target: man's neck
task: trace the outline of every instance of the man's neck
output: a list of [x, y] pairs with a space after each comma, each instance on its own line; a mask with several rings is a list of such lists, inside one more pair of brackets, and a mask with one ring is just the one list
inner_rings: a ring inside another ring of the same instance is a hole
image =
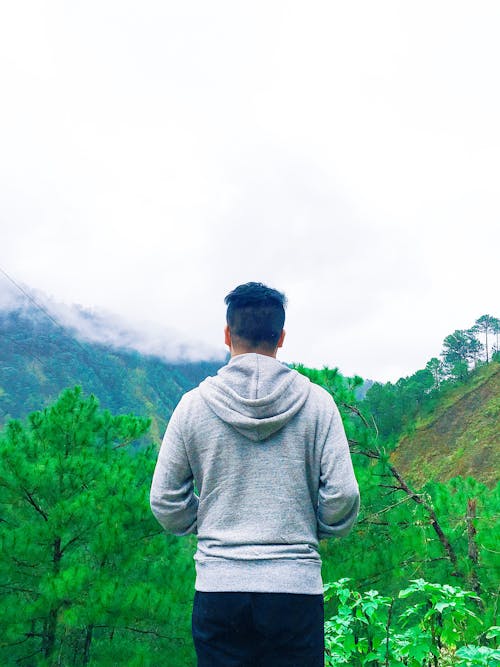
[[274, 358], [276, 358], [277, 354], [277, 349], [273, 350], [266, 349], [262, 348], [255, 348], [251, 349], [243, 348], [239, 348], [235, 349], [231, 349], [231, 358], [244, 354], [253, 353], [262, 355]]

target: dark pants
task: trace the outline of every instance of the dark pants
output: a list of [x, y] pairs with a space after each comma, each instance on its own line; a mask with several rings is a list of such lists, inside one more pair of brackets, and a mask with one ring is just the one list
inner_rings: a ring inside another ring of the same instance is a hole
[[204, 592], [196, 591], [193, 605], [192, 624], [193, 639], [198, 659], [198, 667], [324, 667], [324, 619], [323, 596], [282, 593]]

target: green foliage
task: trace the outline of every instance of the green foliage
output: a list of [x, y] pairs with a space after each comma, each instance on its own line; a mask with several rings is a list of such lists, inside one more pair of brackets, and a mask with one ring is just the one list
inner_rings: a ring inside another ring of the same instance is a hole
[[191, 597], [192, 577], [187, 552], [176, 539], [165, 537], [149, 511], [148, 493], [156, 456], [151, 448], [129, 453], [132, 443], [147, 432], [149, 421], [132, 415], [114, 415], [101, 409], [93, 395], [85, 399], [78, 388], [64, 391], [53, 406], [30, 415], [26, 424], [16, 421], [9, 422], [0, 440], [0, 505], [2, 509], [0, 528], [2, 618], [0, 629], [0, 663], [30, 660], [32, 665], [137, 664], [160, 664], [167, 647], [177, 643], [178, 649], [174, 664], [186, 665], [192, 657], [186, 618]]
[[[424, 486], [413, 487], [390, 453], [393, 444], [375, 428], [368, 401], [356, 401], [351, 382], [335, 369], [311, 370], [298, 367], [302, 372], [332, 393], [340, 409], [350, 445], [362, 499], [360, 516], [351, 534], [340, 541], [323, 541], [320, 546], [323, 563], [323, 580], [328, 581], [349, 576], [362, 591], [380, 587], [395, 597], [405, 581], [417, 578], [432, 579], [442, 585], [455, 584], [480, 590], [484, 606], [483, 619], [493, 625], [497, 598], [496, 571], [495, 522], [499, 507], [498, 488], [491, 489], [473, 479], [456, 477], [445, 483], [429, 480]], [[472, 400], [476, 392], [486, 387], [484, 375], [493, 376], [498, 369], [492, 367], [478, 372], [482, 379], [472, 375], [468, 385]], [[472, 499], [477, 504], [477, 515], [469, 521], [476, 535], [470, 535], [467, 520], [468, 502]], [[476, 562], [468, 552], [475, 546], [478, 552]], [[471, 421], [470, 412], [463, 419]]]
[[321, 386], [334, 396], [338, 404], [345, 406], [350, 404], [354, 405], [357, 402], [356, 395], [357, 390], [363, 386], [363, 380], [360, 376], [348, 377], [342, 376], [336, 367], [332, 369], [326, 366], [321, 369], [314, 369], [308, 368], [301, 364], [293, 365], [296, 370], [307, 377], [313, 382]]
[[[332, 666], [347, 664], [357, 667], [392, 667], [398, 665], [418, 667], [445, 665], [481, 665], [487, 667], [500, 662], [500, 652], [491, 646], [465, 643], [470, 632], [465, 623], [470, 620], [476, 628], [476, 639], [485, 636], [484, 643], [494, 638], [498, 629], [492, 628], [485, 634], [480, 635], [482, 623], [476, 612], [478, 599], [474, 593], [453, 586], [426, 582], [422, 579], [413, 580], [409, 586], [394, 597], [381, 595], [376, 589], [362, 593], [349, 589], [350, 579], [344, 578], [325, 586], [325, 600], [334, 606], [334, 611], [325, 623], [325, 663]], [[402, 606], [400, 601], [415, 597], [408, 606]]]
[[477, 604], [481, 599], [471, 591], [465, 591], [458, 587], [454, 587], [448, 584], [429, 583], [421, 579], [413, 580], [411, 585], [399, 593], [399, 598], [418, 597], [416, 601], [400, 616], [405, 626], [416, 622], [421, 627], [430, 632], [433, 645], [439, 648], [445, 643], [449, 644], [458, 640], [464, 640], [468, 620], [473, 619], [480, 624], [478, 616], [466, 605], [472, 601]]
[[421, 414], [423, 410], [431, 410], [443, 388], [443, 380], [441, 375], [442, 365], [435, 357], [429, 361], [425, 369], [418, 371], [410, 377], [400, 379], [395, 383], [375, 383], [368, 391], [363, 405], [364, 409], [372, 414], [380, 435], [393, 447], [399, 435], [411, 427], [417, 415]]
[[500, 320], [487, 314], [477, 319], [473, 328], [473, 333], [480, 333], [484, 334], [485, 340], [484, 348], [485, 352], [485, 360], [487, 364], [489, 362], [490, 350], [488, 339], [489, 334], [497, 336], [497, 349], [498, 347], [498, 336], [500, 332]]
[[[0, 591], [4, 613], [0, 621], [0, 664], [61, 665], [194, 665], [189, 623], [193, 583], [192, 556], [194, 541], [164, 536], [151, 516], [147, 497], [156, 454], [146, 446], [147, 419], [102, 411], [94, 397], [84, 398], [79, 390], [68, 390], [50, 408], [33, 414], [25, 423], [10, 421], [0, 438]], [[326, 624], [331, 664], [376, 665], [424, 665], [429, 659], [442, 665], [496, 665], [495, 633], [497, 584], [495, 525], [499, 504], [498, 491], [471, 479], [457, 477], [445, 483], [432, 481], [413, 487], [391, 452], [403, 433], [427, 425], [456, 401], [467, 407], [464, 390], [478, 403], [488, 379], [497, 370], [490, 364], [468, 374], [466, 385], [445, 376], [444, 365], [435, 358], [421, 371], [394, 384], [374, 384], [363, 401], [358, 399], [364, 385], [361, 377], [345, 378], [335, 369], [309, 369], [299, 366], [298, 370], [331, 393], [339, 406], [351, 447], [362, 499], [360, 519], [349, 537], [321, 543], [324, 581], [350, 577], [358, 594], [341, 581], [328, 587], [332, 618]], [[24, 334], [22, 317], [7, 330], [10, 345], [0, 348], [0, 404], [11, 414], [43, 403], [42, 394], [53, 395], [66, 380], [76, 378], [103, 395], [105, 405], [117, 413], [147, 414], [154, 418], [153, 436], [157, 439], [179, 395], [209, 372], [209, 366], [168, 367], [158, 360], [84, 344], [87, 354], [57, 331], [35, 326]], [[464, 453], [446, 462], [452, 471], [475, 444], [470, 438]], [[473, 411], [467, 408], [467, 418], [485, 443], [487, 432], [473, 420]], [[498, 424], [496, 405], [488, 403], [486, 422]], [[467, 505], [472, 498], [477, 505], [477, 515], [467, 523]], [[434, 470], [444, 451], [435, 448]], [[449, 543], [449, 550], [436, 531], [436, 523]], [[478, 551], [476, 560], [469, 553], [474, 544]]]
[[458, 649], [455, 654], [458, 659], [453, 664], [465, 667], [493, 667], [496, 665], [500, 664], [500, 652], [497, 650], [489, 647], [483, 646], [466, 645]]
[[[401, 378], [395, 383], [374, 383], [367, 392], [365, 401], [366, 409], [373, 416], [380, 434], [393, 448], [401, 435], [409, 431], [414, 427], [416, 419], [432, 412], [437, 402], [442, 400], [445, 395], [457, 385], [472, 381], [471, 371], [481, 366], [481, 352], [485, 350], [485, 362], [489, 361], [488, 333], [497, 337], [496, 350], [498, 350], [499, 320], [489, 315], [483, 315], [470, 330], [457, 330], [445, 338], [441, 354], [443, 362], [435, 356], [427, 362], [425, 369], [419, 370], [409, 377]], [[480, 333], [485, 335], [484, 346], [476, 335]], [[498, 354], [493, 352], [491, 360], [498, 360]]]
[[457, 475], [474, 477], [490, 486], [496, 484], [498, 467], [498, 443], [500, 436], [500, 366], [494, 362], [482, 366], [471, 373], [466, 384], [450, 384], [437, 395], [432, 411], [422, 410], [413, 421], [414, 428], [401, 437], [392, 458], [395, 465], [409, 476], [419, 487], [429, 479], [445, 480]]
[[469, 330], [457, 330], [445, 338], [443, 345], [443, 350], [442, 355], [449, 375], [460, 381], [464, 381], [467, 376], [470, 364], [478, 359], [483, 347], [480, 341], [476, 338], [474, 329]]

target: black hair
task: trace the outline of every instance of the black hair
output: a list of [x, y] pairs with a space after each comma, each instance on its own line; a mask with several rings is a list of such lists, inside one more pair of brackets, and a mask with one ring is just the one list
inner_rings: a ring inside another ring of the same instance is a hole
[[250, 282], [238, 286], [227, 295], [224, 300], [227, 307], [226, 318], [232, 337], [240, 339], [251, 347], [256, 348], [262, 347], [274, 349], [277, 345], [282, 332], [285, 319], [286, 298], [284, 294], [261, 283], [255, 282]]

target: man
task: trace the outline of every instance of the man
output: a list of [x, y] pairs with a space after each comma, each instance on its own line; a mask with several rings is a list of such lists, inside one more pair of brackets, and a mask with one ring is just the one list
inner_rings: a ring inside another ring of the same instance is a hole
[[158, 457], [151, 490], [151, 508], [164, 529], [178, 535], [197, 533], [195, 600], [193, 605], [192, 630], [199, 667], [321, 667], [324, 663], [324, 626], [321, 568], [318, 539], [346, 535], [354, 524], [359, 508], [359, 494], [344, 430], [336, 404], [326, 391], [275, 359], [284, 339], [285, 295], [258, 282], [238, 286], [226, 297], [227, 313], [225, 341], [232, 355], [229, 363], [182, 398], [169, 422]]

